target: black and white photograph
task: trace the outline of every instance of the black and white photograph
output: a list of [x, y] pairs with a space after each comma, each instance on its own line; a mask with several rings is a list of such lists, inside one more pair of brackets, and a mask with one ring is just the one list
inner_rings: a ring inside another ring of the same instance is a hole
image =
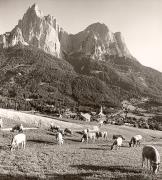
[[0, 180], [162, 180], [162, 167], [161, 163], [162, 157], [162, 0], [0, 0]]

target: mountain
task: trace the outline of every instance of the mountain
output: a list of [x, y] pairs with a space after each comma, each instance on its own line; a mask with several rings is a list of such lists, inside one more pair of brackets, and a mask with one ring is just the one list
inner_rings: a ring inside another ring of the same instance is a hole
[[124, 56], [127, 57], [132, 57], [132, 56], [127, 48], [123, 38], [120, 32], [112, 33], [105, 24], [98, 23], [94, 23], [86, 28], [85, 30], [75, 35], [71, 35], [71, 44], [72, 46], [70, 51], [71, 53], [80, 52], [85, 53], [83, 54], [88, 55], [93, 59], [104, 60], [105, 58], [105, 54], [108, 55], [117, 55], [120, 57]]
[[10, 47], [18, 44], [19, 43], [26, 45], [31, 45], [35, 47], [43, 49], [44, 51], [49, 53], [57, 57], [61, 57], [60, 47], [59, 34], [61, 31], [61, 29], [57, 23], [56, 19], [53, 17], [49, 15], [44, 17], [42, 12], [41, 12], [36, 4], [33, 5], [33, 6], [29, 8], [22, 18], [15, 27], [10, 33], [5, 33], [5, 34], [1, 36], [1, 45], [4, 47]]
[[51, 15], [43, 16], [43, 13], [39, 10], [38, 5], [35, 4], [29, 8], [22, 18], [11, 32], [8, 32], [0, 36], [0, 45], [5, 48], [10, 47], [16, 45], [20, 43], [24, 45], [31, 45], [41, 49], [48, 53], [60, 58], [64, 58], [66, 54], [77, 52], [82, 52], [86, 55], [90, 55], [94, 59], [104, 60], [104, 54], [113, 55], [124, 56], [128, 57], [132, 57], [128, 49], [127, 48], [123, 38], [120, 32], [113, 33], [109, 30], [105, 24], [95, 23], [89, 26], [83, 31], [75, 35], [69, 34], [60, 27], [57, 22], [55, 18]]
[[[146, 67], [139, 63], [137, 59], [130, 53], [120, 32], [112, 33], [105, 24], [99, 23], [92, 24], [77, 34], [69, 34], [62, 28], [58, 24], [55, 18], [49, 15], [45, 16], [34, 3], [27, 11], [11, 32], [0, 35], [0, 97], [5, 98], [14, 99], [20, 105], [21, 109], [25, 109], [23, 104], [39, 109], [52, 105], [56, 103], [63, 106], [74, 106], [78, 105], [95, 107], [103, 104], [106, 106], [120, 106], [120, 102], [125, 99], [147, 97], [159, 103], [162, 103], [162, 73], [150, 68]], [[3, 103], [13, 105], [9, 101], [5, 99]]]

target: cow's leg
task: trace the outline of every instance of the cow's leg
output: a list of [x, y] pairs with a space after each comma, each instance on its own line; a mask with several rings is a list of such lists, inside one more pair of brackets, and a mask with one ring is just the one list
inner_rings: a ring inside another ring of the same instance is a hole
[[144, 167], [144, 165], [145, 159], [143, 155], [142, 156], [142, 167]]
[[113, 145], [111, 145], [111, 151], [113, 149]]
[[144, 165], [144, 159], [142, 157], [142, 168]]
[[148, 167], [148, 163], [149, 163], [147, 158], [147, 169]]
[[152, 165], [151, 161], [149, 161], [150, 163], [149, 162], [150, 167], [150, 171], [151, 171], [151, 167]]
[[22, 142], [22, 149], [24, 149], [24, 142]]
[[89, 140], [87, 136], [86, 143], [87, 143], [87, 145]]
[[26, 143], [24, 140], [24, 148], [25, 150]]
[[93, 139], [93, 143], [95, 143], [95, 136]]

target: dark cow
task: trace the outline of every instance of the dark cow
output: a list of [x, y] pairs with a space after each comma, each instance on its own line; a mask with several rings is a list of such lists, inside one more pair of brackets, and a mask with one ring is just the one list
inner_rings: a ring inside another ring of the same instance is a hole
[[113, 135], [113, 139], [118, 139], [116, 138], [120, 137], [124, 140], [126, 139], [121, 135]]
[[14, 132], [15, 130], [19, 132], [20, 133], [24, 132], [23, 131], [23, 125], [21, 124], [17, 124], [19, 125], [15, 125], [12, 129], [11, 132]]
[[71, 129], [67, 128], [65, 128], [64, 133], [72, 135], [73, 133]]

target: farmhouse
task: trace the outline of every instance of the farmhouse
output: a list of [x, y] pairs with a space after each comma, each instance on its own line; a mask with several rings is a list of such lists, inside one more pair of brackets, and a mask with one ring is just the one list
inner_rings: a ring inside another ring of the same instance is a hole
[[81, 111], [80, 115], [82, 119], [88, 122], [90, 122], [91, 118], [91, 115], [88, 113], [82, 113]]

